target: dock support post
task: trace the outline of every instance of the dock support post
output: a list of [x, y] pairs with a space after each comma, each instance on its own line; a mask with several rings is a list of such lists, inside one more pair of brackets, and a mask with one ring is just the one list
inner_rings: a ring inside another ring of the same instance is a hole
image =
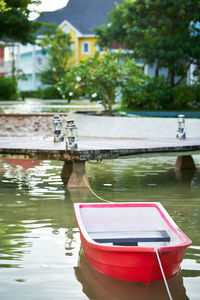
[[88, 189], [88, 188], [87, 184], [89, 185], [89, 184], [85, 169], [85, 161], [65, 161], [62, 169], [61, 176], [63, 182], [65, 187], [71, 189], [80, 189], [85, 188], [83, 189]]
[[190, 155], [184, 155], [182, 156], [178, 156], [175, 164], [175, 168], [179, 169], [180, 170], [196, 170], [196, 167], [192, 156]]

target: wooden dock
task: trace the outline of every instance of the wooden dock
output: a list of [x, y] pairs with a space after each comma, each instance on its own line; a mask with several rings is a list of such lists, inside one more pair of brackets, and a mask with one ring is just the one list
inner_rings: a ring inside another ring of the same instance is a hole
[[85, 162], [91, 160], [97, 160], [111, 159], [129, 156], [142, 155], [150, 155], [172, 153], [177, 153], [179, 158], [176, 165], [179, 169], [186, 168], [195, 168], [195, 166], [191, 155], [200, 153], [200, 139], [194, 138], [190, 138], [183, 140], [175, 139], [94, 139], [90, 138], [86, 139], [82, 138], [78, 141], [78, 149], [74, 150], [66, 151], [64, 142], [53, 143], [53, 138], [45, 139], [41, 139], [25, 137], [0, 137], [0, 156], [15, 156], [22, 155], [28, 158], [44, 160], [60, 160], [65, 162], [63, 168], [61, 176], [65, 185], [72, 188], [82, 187], [86, 187], [85, 178], [87, 178], [85, 172]]

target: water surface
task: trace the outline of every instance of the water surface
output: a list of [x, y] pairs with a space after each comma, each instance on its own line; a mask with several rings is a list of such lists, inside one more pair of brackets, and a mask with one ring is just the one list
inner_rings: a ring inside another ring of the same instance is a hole
[[69, 104], [67, 100], [56, 100], [29, 99], [25, 99], [25, 101], [0, 101], [0, 113], [34, 113], [67, 113], [76, 111], [93, 110], [102, 110], [102, 105], [98, 103], [92, 102], [88, 100], [82, 100], [80, 101], [76, 100], [72, 100]]
[[[78, 300], [90, 299], [94, 300], [169, 299], [163, 282], [158, 282], [148, 285], [120, 281], [106, 276], [91, 268], [81, 248], [78, 228], [75, 219], [73, 208], [73, 202], [100, 202], [88, 191], [64, 190], [60, 176], [63, 162], [47, 161], [16, 160], [18, 159], [0, 159], [0, 273], [0, 295], [2, 300], [49, 300], [60, 299]], [[193, 242], [191, 247], [186, 250], [181, 273], [168, 281], [173, 299], [199, 299], [200, 289], [200, 156], [193, 155], [197, 168], [196, 172], [175, 172], [174, 167], [176, 156], [143, 158], [139, 157], [104, 161], [100, 163], [88, 162], [86, 166], [89, 179], [92, 189], [101, 197], [109, 201], [160, 201], [178, 225]]]

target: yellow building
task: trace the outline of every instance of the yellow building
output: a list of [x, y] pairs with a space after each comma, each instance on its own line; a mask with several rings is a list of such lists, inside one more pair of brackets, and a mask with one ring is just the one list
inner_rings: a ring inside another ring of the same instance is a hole
[[75, 65], [79, 64], [81, 60], [83, 60], [87, 59], [92, 56], [95, 52], [100, 50], [99, 49], [97, 43], [97, 39], [94, 35], [90, 34], [86, 35], [83, 35], [67, 21], [65, 21], [58, 27], [62, 28], [64, 32], [69, 33], [73, 42], [72, 47], [73, 54], [71, 58], [72, 63]]
[[[107, 15], [115, 6], [115, 2], [122, 2], [122, 0], [69, 0], [65, 7], [54, 11], [43, 13], [36, 21], [47, 23], [55, 23], [58, 27], [62, 28], [64, 32], [69, 33], [73, 42], [71, 46], [73, 54], [69, 62], [69, 66], [78, 65], [81, 60], [85, 60], [94, 55], [95, 52], [99, 50], [96, 43], [97, 39], [94, 34], [93, 29], [107, 22]], [[41, 69], [45, 66], [46, 60], [44, 51], [38, 45], [28, 45], [26, 46], [20, 45], [19, 56], [19, 67], [26, 76], [26, 80], [19, 80], [18, 83], [19, 90], [26, 90], [24, 91], [36, 90], [43, 87], [43, 85], [38, 75]]]
[[122, 2], [122, 0], [69, 0], [67, 4], [64, 8], [51, 12], [45, 12], [42, 16], [38, 18], [38, 21], [49, 23], [56, 23], [56, 25], [63, 29], [65, 32], [70, 34], [73, 42], [72, 46], [73, 54], [72, 58], [71, 58], [73, 65], [79, 64], [81, 60], [85, 60], [94, 55], [95, 51], [99, 51], [97, 43], [97, 39], [93, 31], [94, 28], [106, 23], [107, 21], [107, 15], [115, 6], [115, 2]]

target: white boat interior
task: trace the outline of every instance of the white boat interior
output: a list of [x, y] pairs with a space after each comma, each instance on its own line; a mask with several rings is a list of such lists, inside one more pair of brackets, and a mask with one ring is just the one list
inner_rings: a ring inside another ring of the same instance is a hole
[[[174, 246], [180, 244], [181, 242], [178, 236], [173, 232], [156, 207], [120, 207], [105, 206], [101, 207], [84, 207], [80, 208], [81, 218], [87, 232], [94, 241], [103, 245], [126, 246], [153, 247], [157, 248], [167, 246]], [[165, 210], [165, 218], [172, 220]]]

